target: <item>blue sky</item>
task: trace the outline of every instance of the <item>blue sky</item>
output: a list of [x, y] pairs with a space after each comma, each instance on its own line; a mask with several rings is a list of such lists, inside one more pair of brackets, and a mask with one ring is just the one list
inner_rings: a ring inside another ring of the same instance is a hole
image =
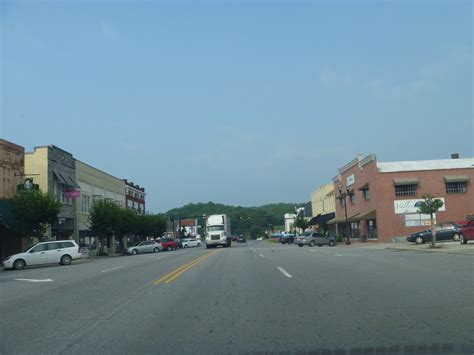
[[464, 157], [473, 156], [473, 114], [472, 3], [468, 1], [388, 1], [384, 2], [328, 1], [200, 1], [157, 2], [107, 1], [7, 1], [0, 3], [1, 53], [0, 136], [32, 150], [34, 146], [54, 144], [72, 153], [76, 158], [119, 177], [134, 181], [147, 189], [149, 209], [159, 212], [191, 202], [211, 201], [248, 206], [284, 201], [309, 201], [312, 190], [331, 179], [339, 168], [358, 154], [376, 153], [379, 161], [449, 158], [454, 151]]

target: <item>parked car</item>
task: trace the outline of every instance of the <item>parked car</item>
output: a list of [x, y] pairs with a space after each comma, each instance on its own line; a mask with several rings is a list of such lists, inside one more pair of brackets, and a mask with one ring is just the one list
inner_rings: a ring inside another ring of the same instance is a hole
[[324, 234], [317, 232], [305, 232], [295, 237], [295, 242], [299, 247], [303, 247], [305, 245], [312, 247], [316, 245], [321, 246], [325, 245], [334, 246], [336, 245], [336, 238], [333, 236], [325, 236]]
[[[445, 223], [436, 224], [434, 227], [436, 231], [436, 241], [443, 241], [450, 240], [459, 241], [460, 239], [461, 229], [461, 225], [457, 223], [453, 222], [443, 222]], [[432, 240], [432, 230], [428, 229], [422, 231], [410, 234], [407, 238], [407, 242], [412, 242], [418, 244], [422, 244], [428, 242]]]
[[178, 248], [176, 240], [167, 237], [163, 237], [156, 241], [159, 243], [163, 246], [163, 250], [168, 251], [176, 250]]
[[283, 244], [290, 244], [294, 243], [295, 234], [282, 234], [280, 237], [280, 243]]
[[474, 240], [474, 220], [470, 220], [464, 225], [460, 228], [459, 240], [461, 244], [465, 244], [470, 240]]
[[239, 236], [237, 240], [237, 243], [246, 243], [246, 241], [245, 237], [241, 236]]
[[264, 240], [263, 239], [263, 237], [259, 237], [255, 240], [260, 241]]
[[17, 270], [23, 269], [27, 266], [46, 264], [53, 264], [70, 265], [74, 259], [81, 259], [80, 247], [74, 240], [61, 240], [59, 241], [41, 242], [29, 248], [24, 252], [12, 255], [3, 260], [3, 265], [7, 268], [13, 268]]
[[201, 242], [198, 240], [189, 238], [187, 239], [183, 239], [182, 242], [183, 248], [194, 247], [199, 247], [201, 246]]
[[160, 251], [163, 251], [163, 246], [159, 243], [153, 240], [149, 240], [151, 241], [145, 241], [137, 242], [134, 246], [127, 248], [125, 252], [130, 255], [134, 255], [146, 253], [156, 253]]

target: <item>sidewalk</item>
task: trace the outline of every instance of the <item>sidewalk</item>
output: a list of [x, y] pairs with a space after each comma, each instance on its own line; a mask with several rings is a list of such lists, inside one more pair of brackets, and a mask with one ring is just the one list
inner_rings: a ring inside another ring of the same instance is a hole
[[462, 245], [458, 242], [436, 242], [437, 248], [432, 250], [429, 243], [419, 245], [406, 242], [392, 243], [355, 243], [349, 246], [347, 246], [344, 244], [338, 244], [338, 246], [342, 246], [346, 247], [368, 249], [373, 249], [377, 250], [383, 249], [388, 250], [411, 251], [452, 254], [465, 255], [474, 255], [474, 244], [470, 243]]

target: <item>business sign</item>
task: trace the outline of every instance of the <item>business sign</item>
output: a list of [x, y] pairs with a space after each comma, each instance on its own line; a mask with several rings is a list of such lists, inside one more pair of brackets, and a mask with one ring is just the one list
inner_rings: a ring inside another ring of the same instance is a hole
[[352, 174], [348, 176], [347, 175], [346, 182], [346, 187], [349, 186], [353, 185], [355, 182], [355, 176], [356, 175]]
[[[419, 213], [420, 204], [425, 200], [421, 199], [411, 199], [409, 200], [395, 200], [394, 203], [395, 214]], [[440, 211], [445, 211], [445, 203], [444, 198], [436, 198], [439, 199], [443, 202], [443, 206], [438, 210]]]
[[[431, 224], [431, 219], [429, 214], [411, 213], [407, 214], [405, 214], [405, 226], [408, 227], [415, 227], [424, 226], [429, 227]], [[436, 223], [436, 214], [434, 214], [434, 223]]]
[[68, 190], [64, 192], [65, 197], [68, 198], [76, 198], [80, 197], [80, 190], [76, 189], [77, 190]]

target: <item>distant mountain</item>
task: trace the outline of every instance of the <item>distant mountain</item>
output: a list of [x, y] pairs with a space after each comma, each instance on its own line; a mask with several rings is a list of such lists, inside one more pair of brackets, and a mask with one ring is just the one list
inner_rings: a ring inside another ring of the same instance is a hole
[[254, 238], [262, 234], [268, 229], [270, 225], [275, 226], [284, 226], [284, 213], [294, 213], [296, 206], [305, 206], [309, 203], [274, 203], [265, 205], [258, 207], [247, 207], [226, 205], [212, 202], [206, 203], [191, 203], [181, 207], [172, 209], [165, 213], [169, 218], [179, 219], [190, 218], [198, 218], [201, 225], [202, 223], [203, 215], [220, 214], [225, 214], [229, 216], [231, 223], [232, 234], [243, 234]]

